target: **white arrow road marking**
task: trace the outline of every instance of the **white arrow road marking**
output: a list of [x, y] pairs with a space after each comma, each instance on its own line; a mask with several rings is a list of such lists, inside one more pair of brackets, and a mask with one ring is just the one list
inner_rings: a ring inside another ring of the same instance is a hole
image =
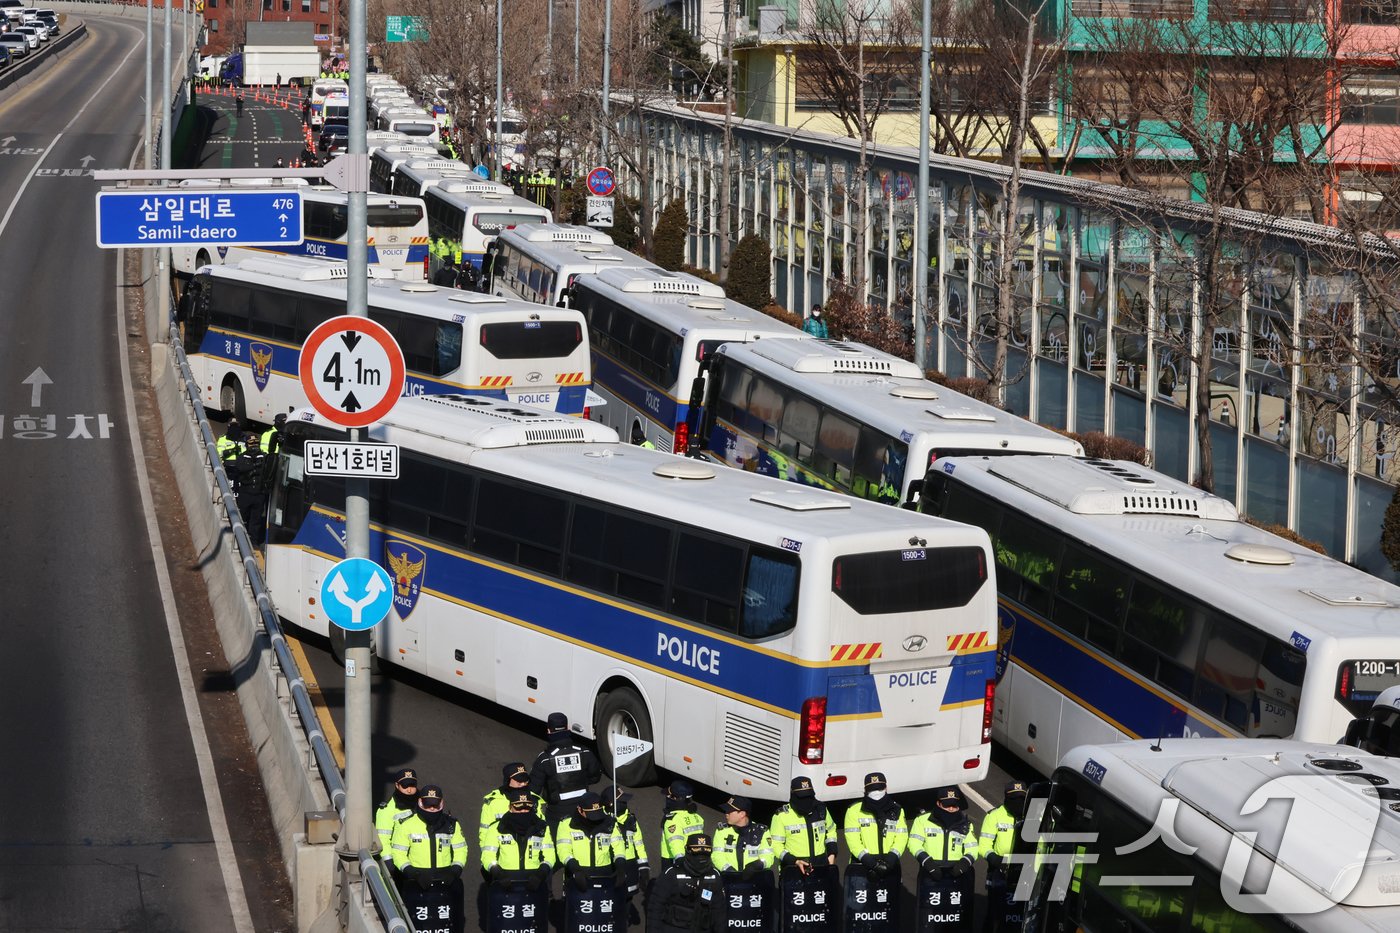
[[31, 385], [31, 408], [37, 409], [40, 404], [42, 386], [52, 384], [52, 380], [48, 377], [41, 367], [34, 370], [21, 384]]

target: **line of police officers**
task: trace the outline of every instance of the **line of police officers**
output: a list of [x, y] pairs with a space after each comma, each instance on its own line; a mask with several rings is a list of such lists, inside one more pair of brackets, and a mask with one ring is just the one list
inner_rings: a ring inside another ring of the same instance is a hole
[[[565, 714], [552, 712], [546, 723], [547, 745], [530, 768], [518, 761], [503, 767], [502, 784], [485, 795], [476, 832], [483, 880], [477, 905], [478, 921], [485, 933], [544, 933], [552, 922], [563, 933], [620, 933], [642, 921], [638, 901], [643, 898], [647, 933], [715, 933], [750, 930], [795, 933], [892, 933], [900, 930], [972, 931], [976, 859], [987, 861], [985, 930], [995, 933], [1020, 927], [1020, 903], [1013, 898], [1018, 874], [1009, 859], [1025, 807], [1026, 787], [1017, 781], [1006, 785], [1004, 802], [974, 827], [957, 787], [938, 790], [934, 808], [909, 821], [879, 772], [865, 776], [864, 796], [846, 810], [842, 828], [850, 858], [843, 885], [838, 871], [838, 828], [807, 777], [793, 779], [789, 802], [778, 809], [770, 826], [755, 821], [750, 799], [734, 796], [723, 803], [724, 823], [708, 835], [687, 781], [675, 780], [666, 788], [657, 877], [653, 878], [644, 836], [628, 805], [632, 794], [607, 786], [601, 796], [590, 789], [603, 775], [593, 751], [575, 741]], [[462, 876], [469, 848], [462, 824], [446, 810], [440, 786], [420, 786], [413, 768], [398, 772], [391, 796], [376, 812], [376, 829], [418, 933], [461, 933], [465, 924]], [[902, 857], [907, 851], [918, 864], [914, 918], [901, 917]], [[552, 875], [562, 873], [561, 897], [553, 899]]]

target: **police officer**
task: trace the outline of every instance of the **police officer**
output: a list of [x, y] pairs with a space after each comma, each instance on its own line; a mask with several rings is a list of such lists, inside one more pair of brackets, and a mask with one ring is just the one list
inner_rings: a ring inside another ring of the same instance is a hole
[[666, 789], [662, 820], [660, 853], [663, 863], [678, 861], [684, 854], [686, 837], [703, 832], [704, 820], [698, 813], [693, 797], [694, 789], [686, 780], [676, 779]]
[[836, 827], [828, 810], [817, 798], [810, 777], [794, 777], [791, 782], [789, 803], [780, 808], [774, 816], [770, 832], [777, 858], [781, 865], [780, 876], [781, 886], [780, 909], [783, 931], [823, 933], [836, 927], [839, 902], [839, 888], [836, 861], [838, 849]]
[[434, 274], [432, 285], [455, 289], [457, 282], [458, 270], [455, 264], [449, 259], [445, 259]]
[[634, 423], [631, 430], [631, 444], [647, 449], [656, 449], [654, 444], [646, 436], [644, 430], [639, 423]]
[[753, 804], [748, 797], [733, 796], [720, 806], [726, 822], [713, 835], [713, 865], [721, 874], [728, 903], [727, 919], [735, 930], [771, 928], [773, 881], [771, 870], [775, 862], [774, 848], [768, 827], [751, 819]]
[[[493, 789], [484, 796], [481, 809], [479, 835], [480, 844], [484, 845], [484, 837], [511, 808], [511, 802], [520, 791], [530, 792], [530, 774], [523, 762], [510, 762], [502, 767], [503, 783], [498, 787]], [[545, 819], [545, 809], [543, 800], [531, 792], [534, 803], [534, 810], [541, 819]]]
[[468, 845], [460, 823], [445, 807], [441, 787], [429, 785], [421, 789], [414, 814], [398, 823], [391, 838], [392, 860], [402, 879], [401, 890], [405, 904], [419, 933], [461, 933], [464, 927], [463, 891], [462, 872], [468, 856]]
[[280, 446], [281, 433], [285, 426], [287, 419], [287, 413], [278, 413], [274, 417], [272, 426], [262, 433], [260, 443], [261, 448], [264, 454], [269, 456], [275, 454]]
[[241, 116], [243, 112], [244, 102], [244, 96], [243, 91], [239, 90], [236, 97], [236, 115]]
[[984, 929], [997, 933], [1004, 930], [1019, 929], [1024, 903], [1016, 900], [1014, 896], [1021, 868], [1007, 859], [1013, 854], [1021, 823], [1024, 818], [1027, 795], [1026, 785], [1018, 780], [1005, 784], [1003, 804], [986, 814], [981, 824], [978, 853], [987, 861], [986, 888], [988, 909]]
[[624, 897], [627, 904], [627, 921], [629, 925], [641, 922], [634, 900], [639, 892], [644, 892], [650, 884], [650, 870], [648, 853], [638, 820], [627, 806], [633, 795], [613, 786], [607, 786], [600, 795], [605, 810], [614, 819], [617, 831], [622, 840], [622, 849], [626, 867], [625, 889], [619, 892], [619, 904]]
[[536, 811], [537, 797], [523, 787], [512, 792], [507, 801], [508, 810], [481, 836], [482, 869], [489, 882], [487, 921], [483, 928], [489, 931], [509, 930], [543, 932], [546, 926], [550, 888], [548, 882], [557, 858], [551, 830]]
[[916, 895], [917, 904], [916, 929], [920, 933], [935, 931], [971, 931], [973, 927], [973, 910], [974, 866], [980, 847], [978, 833], [965, 814], [966, 804], [957, 788], [945, 787], [937, 790], [933, 809], [918, 816], [911, 827], [909, 849], [919, 863], [920, 871]]
[[384, 858], [392, 864], [390, 845], [394, 828], [398, 823], [412, 815], [415, 809], [418, 790], [418, 779], [415, 769], [405, 768], [395, 773], [393, 789], [389, 796], [378, 808], [375, 815], [375, 825]]
[[727, 905], [721, 878], [711, 862], [712, 846], [710, 837], [702, 832], [686, 838], [681, 858], [667, 867], [656, 880], [647, 908], [647, 933], [717, 933], [725, 928], [727, 921]]
[[216, 441], [216, 452], [220, 460], [227, 464], [237, 458], [242, 452], [244, 440], [244, 432], [240, 422], [232, 417], [227, 424], [225, 434]]
[[552, 826], [569, 818], [574, 812], [579, 800], [601, 777], [601, 768], [595, 754], [589, 749], [575, 743], [570, 732], [567, 716], [561, 712], [551, 712], [546, 721], [547, 745], [534, 762], [530, 774], [530, 789], [546, 801], [546, 820]]
[[614, 821], [606, 812], [598, 795], [589, 790], [578, 798], [574, 816], [558, 823], [555, 829], [556, 858], [565, 871], [565, 903], [563, 931], [570, 933], [585, 924], [599, 933], [605, 928], [620, 933], [626, 925], [617, 894], [625, 885], [627, 870], [623, 840]]
[[847, 809], [844, 821], [844, 832], [851, 859], [846, 875], [846, 931], [891, 932], [899, 929], [898, 911], [901, 873], [900, 859], [908, 844], [908, 826], [902, 808], [887, 792], [887, 780], [882, 772], [871, 772], [864, 779], [865, 796]]

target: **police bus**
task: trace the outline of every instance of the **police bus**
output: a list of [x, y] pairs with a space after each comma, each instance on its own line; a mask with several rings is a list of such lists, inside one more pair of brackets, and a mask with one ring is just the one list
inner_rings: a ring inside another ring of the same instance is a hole
[[1134, 463], [1063, 457], [956, 457], [934, 463], [922, 488], [921, 510], [986, 528], [994, 543], [1001, 604], [1001, 675], [994, 725], [998, 740], [1046, 774], [1069, 748], [1079, 744], [1164, 736], [1293, 738], [1319, 742], [1335, 742], [1385, 687], [1400, 683], [1400, 588], [1247, 523], [1230, 502]]
[[550, 223], [553, 217], [548, 209], [513, 194], [480, 190], [483, 180], [473, 181], [445, 181], [424, 191], [424, 200], [427, 210], [430, 236], [435, 240], [445, 240], [460, 245], [463, 261], [481, 269], [489, 245], [501, 231], [522, 223]]
[[[631, 446], [599, 423], [462, 395], [406, 398], [368, 432], [368, 440], [399, 445], [399, 480], [374, 484], [369, 505], [370, 553], [393, 578], [393, 609], [374, 634], [376, 656], [537, 719], [554, 709], [571, 710], [611, 771], [609, 733], [653, 741], [652, 753], [618, 770], [618, 782], [635, 787], [661, 766], [723, 790], [771, 800], [787, 798], [792, 775], [808, 775], [826, 799], [860, 797], [864, 773], [879, 768], [898, 789], [914, 789], [979, 778], [987, 772], [995, 606], [986, 535], [978, 529]], [[279, 614], [306, 631], [335, 636], [319, 603], [324, 576], [345, 554], [345, 489], [342, 480], [308, 473], [306, 441], [346, 439], [346, 433], [309, 410], [292, 415], [282, 436], [271, 496], [266, 578]]]
[[486, 264], [490, 276], [487, 291], [499, 287], [511, 294], [536, 303], [562, 305], [568, 302], [571, 287], [578, 276], [609, 268], [636, 268], [655, 269], [659, 267], [636, 254], [615, 245], [609, 235], [595, 228], [560, 224], [524, 224], [503, 232], [488, 249], [489, 260]]
[[[576, 311], [531, 305], [512, 299], [396, 281], [373, 269], [368, 286], [369, 317], [384, 325], [400, 343], [408, 372], [405, 394], [463, 392], [549, 408], [570, 415], [585, 413], [591, 369], [582, 318]], [[299, 350], [312, 329], [323, 321], [345, 313], [347, 265], [283, 258], [248, 260], [236, 266], [208, 266], [195, 275], [180, 303], [184, 347], [207, 407], [267, 423], [277, 414], [308, 404], [298, 376]]]
[[441, 157], [434, 147], [411, 143], [382, 146], [370, 154], [370, 187], [372, 192], [389, 193], [393, 190], [395, 176], [398, 170], [411, 160], [436, 159]]
[[1400, 822], [1394, 801], [1400, 797], [1400, 760], [1375, 756], [1344, 746], [1273, 740], [1154, 740], [1073, 748], [1054, 773], [1047, 800], [1031, 799], [1030, 810], [1046, 814], [1038, 825], [1039, 853], [1025, 858], [1037, 867], [1023, 928], [1025, 933], [1151, 931], [1183, 933], [1380, 933], [1400, 928], [1400, 890], [1395, 883], [1395, 866], [1400, 863]]
[[790, 339], [721, 346], [711, 358], [700, 436], [701, 453], [718, 462], [891, 504], [913, 503], [929, 463], [941, 457], [966, 453], [1083, 453], [1079, 444], [1068, 437], [924, 379], [918, 365], [861, 344], [800, 336]]
[[447, 181], [452, 181], [474, 186], [470, 189], [486, 193], [511, 194], [511, 189], [507, 185], [482, 178], [463, 162], [444, 158], [417, 158], [406, 161], [392, 173], [391, 193], [402, 196], [419, 197], [429, 188]]
[[654, 268], [608, 268], [576, 278], [568, 304], [581, 310], [588, 321], [597, 392], [608, 403], [594, 414], [628, 440], [639, 433], [661, 450], [684, 454], [689, 448], [691, 406], [700, 404], [701, 367], [721, 344], [781, 336], [801, 336], [797, 329], [726, 298], [723, 288], [695, 277]]
[[[208, 265], [234, 264], [246, 259], [270, 255], [292, 256], [344, 262], [348, 257], [348, 194], [331, 187], [297, 187], [301, 197], [303, 242], [295, 245], [241, 246], [177, 246], [172, 248], [172, 265], [175, 272], [189, 275]], [[367, 255], [370, 266], [386, 270], [403, 281], [420, 282], [427, 280], [429, 255], [428, 224], [424, 201], [415, 197], [398, 197], [372, 194], [367, 197]]]

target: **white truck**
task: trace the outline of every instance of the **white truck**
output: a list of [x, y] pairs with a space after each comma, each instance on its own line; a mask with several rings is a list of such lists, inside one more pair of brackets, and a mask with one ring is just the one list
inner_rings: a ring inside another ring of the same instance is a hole
[[285, 85], [294, 79], [315, 78], [320, 74], [321, 54], [314, 41], [313, 24], [308, 22], [256, 22], [247, 24], [247, 37], [243, 50], [242, 65], [243, 69], [242, 84], [246, 86], [260, 86]]

